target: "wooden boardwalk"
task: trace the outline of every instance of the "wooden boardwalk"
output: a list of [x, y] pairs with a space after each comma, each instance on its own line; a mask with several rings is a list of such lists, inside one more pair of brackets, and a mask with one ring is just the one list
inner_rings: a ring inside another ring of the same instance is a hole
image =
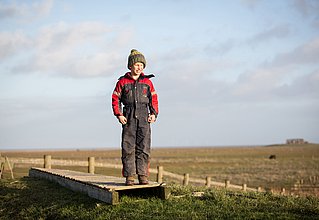
[[129, 195], [143, 197], [155, 196], [159, 197], [163, 199], [167, 199], [169, 195], [168, 189], [163, 183], [151, 182], [147, 185], [141, 185], [125, 186], [125, 178], [86, 173], [74, 171], [56, 169], [34, 168], [29, 169], [29, 176], [33, 177], [46, 179], [57, 183], [63, 186], [72, 190], [84, 193], [91, 197], [105, 202], [111, 204], [119, 204], [121, 196], [125, 195]]

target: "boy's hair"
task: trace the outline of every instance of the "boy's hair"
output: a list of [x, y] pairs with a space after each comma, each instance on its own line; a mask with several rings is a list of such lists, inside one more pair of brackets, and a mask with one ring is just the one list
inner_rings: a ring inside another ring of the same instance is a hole
[[129, 70], [135, 63], [140, 62], [144, 64], [144, 69], [146, 66], [146, 60], [143, 54], [136, 50], [137, 49], [132, 49], [130, 54], [128, 58], [128, 64], [127, 66]]

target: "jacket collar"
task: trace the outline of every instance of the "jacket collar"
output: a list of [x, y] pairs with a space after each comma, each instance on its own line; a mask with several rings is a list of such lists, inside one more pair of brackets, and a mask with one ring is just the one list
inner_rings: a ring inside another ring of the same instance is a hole
[[[131, 72], [127, 72], [125, 75], [126, 78], [133, 79], [134, 80], [131, 75]], [[145, 77], [144, 73], [142, 72], [139, 77], [139, 79], [141, 79]]]

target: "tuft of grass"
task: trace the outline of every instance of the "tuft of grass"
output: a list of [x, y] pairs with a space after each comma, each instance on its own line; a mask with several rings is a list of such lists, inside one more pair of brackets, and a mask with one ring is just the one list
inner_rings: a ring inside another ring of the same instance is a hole
[[[195, 219], [319, 219], [319, 198], [313, 197], [276, 196], [268, 193], [252, 193], [234, 192], [223, 189], [218, 189], [190, 186], [169, 185], [172, 196], [167, 200], [162, 200], [154, 197], [146, 199], [124, 196], [122, 196], [120, 205], [112, 206], [86, 196], [86, 195], [70, 191], [54, 183], [38, 179], [25, 177], [15, 180], [0, 180], [0, 219], [116, 219]], [[199, 191], [203, 192], [202, 197], [194, 197], [193, 194]]]

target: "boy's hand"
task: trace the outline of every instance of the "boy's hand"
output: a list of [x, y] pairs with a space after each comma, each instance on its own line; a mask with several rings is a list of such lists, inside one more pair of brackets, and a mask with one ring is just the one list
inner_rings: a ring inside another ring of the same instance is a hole
[[121, 124], [124, 125], [127, 123], [127, 120], [125, 116], [118, 116], [118, 119]]
[[155, 122], [156, 120], [156, 119], [155, 115], [150, 115], [148, 118], [148, 122], [151, 123]]

